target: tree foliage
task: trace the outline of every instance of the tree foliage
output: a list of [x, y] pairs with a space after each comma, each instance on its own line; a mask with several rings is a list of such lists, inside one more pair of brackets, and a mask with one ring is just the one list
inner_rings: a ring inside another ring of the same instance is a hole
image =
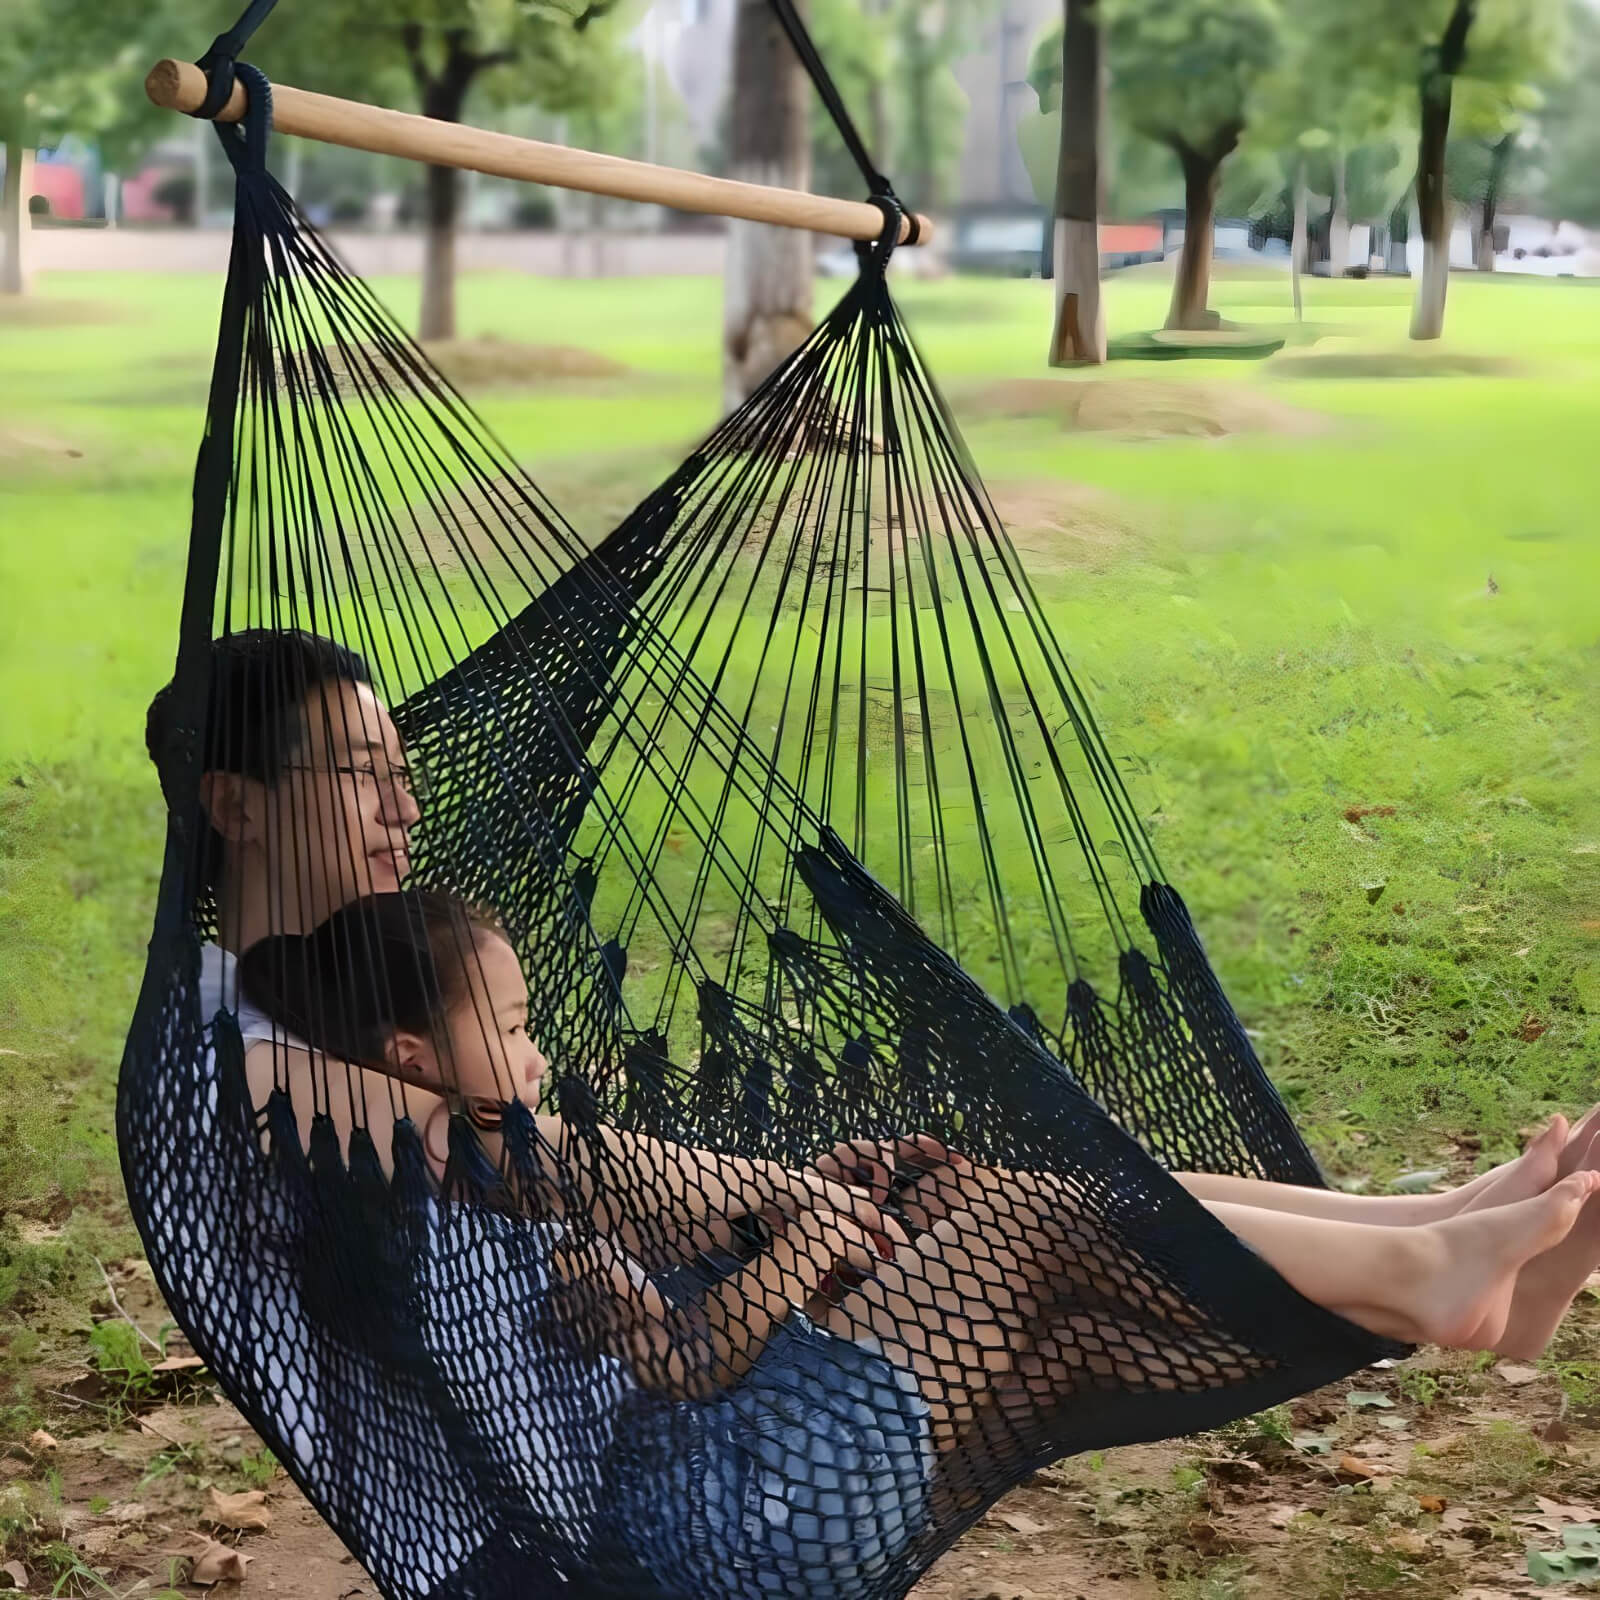
[[460, 74], [465, 80], [464, 91], [489, 110], [532, 103], [559, 114], [602, 109], [617, 96], [627, 78], [623, 45], [627, 14], [608, 0], [388, 0], [379, 8], [367, 0], [322, 0], [315, 6], [282, 5], [264, 25], [249, 53], [269, 74], [323, 92], [415, 108], [426, 95], [426, 86]]
[[1534, 192], [1540, 205], [1552, 217], [1600, 228], [1600, 14], [1583, 0], [1571, 0], [1567, 15], [1567, 47], [1563, 53], [1564, 71], [1546, 89], [1544, 103], [1532, 117], [1531, 136], [1524, 150], [1523, 183]]
[[[1135, 133], [1128, 126], [1122, 109], [1113, 97], [1104, 120], [1102, 162], [1108, 217], [1135, 217], [1171, 204], [1182, 192], [1181, 168], [1170, 150]], [[1062, 23], [1056, 22], [1047, 29], [1032, 50], [1026, 80], [1037, 98], [1037, 108], [1025, 112], [1019, 120], [1018, 147], [1040, 206], [1052, 205], [1059, 134], [1062, 75]]]
[[141, 85], [153, 55], [166, 50], [166, 14], [160, 5], [117, 4], [64, 6], [45, 0], [7, 0], [0, 12], [0, 142], [32, 146], [52, 143], [70, 131], [96, 137], [112, 160], [133, 153], [171, 124], [171, 114], [150, 106]]
[[1274, 0], [1189, 0], [1176, 5], [1167, 0], [1105, 0], [1104, 23], [1111, 73], [1111, 98], [1127, 127], [1178, 152], [1185, 148], [1221, 160], [1231, 152], [1255, 111], [1261, 88], [1282, 54], [1281, 10]]
[[[873, 156], [909, 203], [921, 209], [935, 208], [949, 200], [964, 141], [965, 98], [952, 68], [972, 46], [983, 21], [993, 11], [989, 0], [832, 0], [810, 0], [810, 25], [818, 46]], [[818, 112], [812, 123], [815, 187], [826, 192], [850, 194], [860, 191], [861, 178], [825, 114]]]

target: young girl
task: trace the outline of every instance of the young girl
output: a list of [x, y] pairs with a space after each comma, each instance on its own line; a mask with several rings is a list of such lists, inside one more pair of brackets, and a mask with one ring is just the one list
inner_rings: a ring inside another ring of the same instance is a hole
[[[679, 1305], [663, 1294], [629, 1249], [642, 1235], [634, 1196], [623, 1194], [634, 1227], [607, 1226], [604, 1199], [582, 1212], [600, 1227], [564, 1228], [570, 1192], [552, 1172], [533, 1179], [520, 1201], [541, 1223], [501, 1218], [555, 1279], [602, 1288], [604, 1307], [591, 1413], [624, 1404], [630, 1427], [611, 1444], [606, 1488], [625, 1508], [618, 1520], [657, 1576], [682, 1593], [801, 1592], [823, 1596], [858, 1593], [924, 1525], [930, 1466], [997, 1412], [1050, 1409], [1099, 1381], [1161, 1388], [1139, 1357], [1153, 1321], [1180, 1328], [1194, 1316], [1173, 1293], [1138, 1274], [1096, 1277], [1095, 1226], [1069, 1184], [1050, 1175], [980, 1168], [926, 1142], [908, 1152], [928, 1169], [901, 1201], [915, 1243], [865, 1195], [836, 1210], [835, 1188], [810, 1187], [763, 1212], [773, 1236], [758, 1255]], [[527, 1034], [528, 990], [515, 953], [492, 921], [443, 896], [407, 891], [359, 899], [306, 936], [263, 941], [241, 958], [242, 989], [280, 1026], [328, 1056], [381, 1069], [466, 1111], [488, 1144], [528, 1152], [545, 1059]], [[1564, 1281], [1596, 1241], [1568, 1236], [1600, 1178], [1594, 1123], [1570, 1141], [1558, 1125], [1522, 1160], [1457, 1199], [1455, 1214], [1425, 1217], [1327, 1202], [1329, 1214], [1303, 1215], [1299, 1192], [1205, 1177], [1187, 1180], [1203, 1204], [1308, 1297], [1383, 1336], [1494, 1349], [1514, 1323], [1544, 1320], [1559, 1295], [1546, 1284], [1518, 1311], [1518, 1274], [1555, 1255]], [[699, 1207], [695, 1248], [714, 1237], [715, 1202]], [[549, 1431], [543, 1414], [514, 1422], [497, 1411], [498, 1425]], [[442, 1208], [472, 1218], [482, 1228], [484, 1207]], [[440, 1363], [458, 1360], [441, 1331]], [[1365, 1213], [1408, 1227], [1347, 1220]], [[534, 1484], [548, 1496], [548, 1470]]]
[[[828, 1305], [826, 1289], [843, 1277], [863, 1279], [903, 1235], [872, 1237], [856, 1220], [819, 1205], [764, 1212], [771, 1236], [759, 1255], [681, 1303], [668, 1297], [614, 1238], [559, 1221], [571, 1202], [556, 1171], [520, 1196], [526, 1215], [504, 1215], [484, 1206], [434, 1206], [415, 1269], [423, 1283], [423, 1336], [460, 1405], [500, 1439], [517, 1435], [530, 1444], [522, 1486], [532, 1504], [575, 1550], [584, 1548], [607, 1501], [635, 1558], [685, 1593], [803, 1592], [842, 1600], [867, 1588], [923, 1526], [932, 1455], [928, 1409], [913, 1378], [866, 1345], [819, 1329], [801, 1308]], [[508, 1129], [538, 1098], [546, 1061], [527, 1033], [528, 992], [517, 958], [493, 921], [446, 896], [413, 891], [368, 897], [341, 910], [307, 936], [265, 939], [240, 958], [241, 992], [277, 1027], [332, 1060], [374, 1066], [449, 1098], [486, 1141], [525, 1152], [539, 1134], [531, 1119]], [[566, 1286], [602, 1290], [595, 1348], [579, 1363], [526, 1334], [542, 1321], [528, 1306]], [[429, 1307], [470, 1281], [478, 1299], [510, 1280], [517, 1305], [483, 1315], [500, 1348], [461, 1347], [477, 1330], [427, 1325]], [[783, 1526], [747, 1507], [802, 1492], [794, 1474], [827, 1483]], [[674, 1441], [697, 1422], [692, 1485], [651, 1417], [670, 1411]], [[642, 1442], [614, 1436], [619, 1408], [628, 1406]], [[442, 1120], [426, 1140], [436, 1166], [447, 1150]], [[628, 1403], [642, 1389], [660, 1397], [655, 1404]], [[789, 1422], [781, 1447], [775, 1417]], [[699, 1563], [726, 1569], [720, 1581]]]

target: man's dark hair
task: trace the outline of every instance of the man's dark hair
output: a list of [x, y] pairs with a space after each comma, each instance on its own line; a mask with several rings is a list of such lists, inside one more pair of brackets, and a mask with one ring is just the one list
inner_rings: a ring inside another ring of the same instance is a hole
[[[230, 634], [213, 642], [211, 649], [211, 682], [204, 729], [201, 734], [202, 770], [231, 773], [270, 783], [279, 779], [300, 741], [300, 709], [315, 686], [328, 682], [371, 683], [371, 672], [362, 657], [334, 641], [304, 631], [256, 629]], [[174, 803], [181, 731], [174, 724], [174, 687], [170, 683], [155, 696], [147, 713], [146, 744], [169, 806]], [[221, 865], [224, 842], [208, 825], [199, 858], [200, 889], [213, 889]]]

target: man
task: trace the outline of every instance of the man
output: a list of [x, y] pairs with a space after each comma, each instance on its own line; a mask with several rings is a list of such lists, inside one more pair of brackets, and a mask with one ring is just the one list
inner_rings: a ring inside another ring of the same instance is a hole
[[[305, 1145], [318, 1107], [327, 1110], [346, 1148], [353, 1128], [365, 1126], [387, 1165], [395, 1121], [409, 1115], [422, 1132], [431, 1161], [441, 1171], [447, 1154], [451, 1086], [419, 1079], [403, 1083], [381, 1070], [320, 1062], [238, 992], [236, 955], [268, 935], [307, 933], [359, 896], [397, 889], [409, 871], [411, 834], [420, 819], [418, 783], [392, 717], [377, 696], [365, 660], [332, 640], [297, 630], [250, 630], [219, 639], [212, 645], [212, 681], [204, 727], [196, 901], [214, 906], [217, 939], [203, 950], [201, 1009], [208, 1024], [220, 1008], [235, 1013], [244, 1040], [249, 1097], [259, 1109], [277, 1084], [287, 1087]], [[676, 1250], [692, 1257], [727, 1218], [776, 1204], [788, 1212], [823, 1202], [880, 1231], [884, 1220], [863, 1194], [812, 1170], [794, 1173], [777, 1163], [725, 1157], [606, 1128], [604, 1138], [631, 1180], [630, 1213], [683, 1224]], [[147, 746], [169, 799], [173, 798], [171, 686], [157, 694], [147, 718]], [[540, 1132], [558, 1150], [567, 1132], [559, 1117], [540, 1116]], [[650, 1252], [629, 1222], [618, 1232], [625, 1249]], [[523, 1096], [525, 1085], [507, 1085], [506, 1098]]]

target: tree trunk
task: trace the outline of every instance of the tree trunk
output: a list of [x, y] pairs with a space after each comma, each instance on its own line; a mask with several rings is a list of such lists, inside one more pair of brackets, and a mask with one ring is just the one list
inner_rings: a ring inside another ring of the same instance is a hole
[[428, 166], [425, 176], [425, 232], [419, 336], [423, 341], [453, 339], [456, 333], [456, 229], [459, 207], [459, 172], [451, 166]]
[[1495, 271], [1495, 248], [1494, 239], [1499, 192], [1515, 138], [1514, 132], [1507, 132], [1492, 148], [1482, 205], [1481, 222], [1475, 255], [1476, 270], [1490, 272]]
[[0, 229], [3, 233], [3, 242], [0, 246], [0, 293], [21, 294], [28, 292], [30, 281], [27, 258], [31, 220], [27, 209], [33, 154], [18, 141], [8, 140], [5, 145], [5, 169], [3, 193], [0, 197]]
[[1348, 207], [1346, 156], [1342, 148], [1336, 155], [1334, 162], [1334, 190], [1329, 226], [1330, 277], [1339, 278], [1350, 264], [1350, 225]]
[[1215, 206], [1222, 158], [1213, 158], [1185, 144], [1177, 151], [1184, 170], [1185, 196], [1185, 232], [1166, 324], [1166, 329], [1197, 331], [1215, 327], [1216, 321], [1207, 308], [1214, 237]]
[[1423, 242], [1423, 269], [1414, 304], [1410, 336], [1418, 340], [1441, 337], [1448, 283], [1450, 216], [1445, 164], [1453, 96], [1453, 79], [1465, 61], [1467, 39], [1475, 14], [1477, 0], [1457, 0], [1439, 44], [1427, 50], [1419, 80], [1420, 118], [1416, 187], [1420, 230]]
[[1411, 196], [1408, 191], [1398, 202], [1390, 216], [1388, 226], [1388, 249], [1386, 269], [1390, 274], [1398, 276], [1410, 276], [1408, 253]]
[[1451, 110], [1451, 78], [1444, 76], [1431, 93], [1425, 88], [1421, 101], [1421, 126], [1416, 184], [1420, 231], [1423, 243], [1423, 267], [1413, 307], [1410, 337], [1415, 340], [1437, 339], [1442, 334], [1448, 281], [1450, 212], [1446, 183], [1445, 156]]
[[[728, 223], [723, 330], [724, 404], [730, 410], [741, 404], [808, 335], [813, 324], [813, 242], [803, 231], [737, 220]], [[766, 0], [738, 0], [734, 28], [731, 178], [805, 190], [810, 178], [806, 83], [798, 59]]]
[[[456, 335], [456, 233], [460, 207], [461, 183], [458, 169], [446, 166], [428, 166], [424, 177], [424, 251], [419, 336], [422, 340], [453, 339]], [[418, 33], [408, 28], [405, 39], [425, 116], [452, 123], [460, 121], [468, 89], [477, 73], [498, 58], [474, 55], [466, 47], [466, 35], [457, 29], [448, 36], [445, 63], [437, 74], [429, 74], [421, 52]]]
[[1103, 60], [1097, 0], [1064, 0], [1062, 97], [1051, 261], [1053, 274], [1055, 313], [1049, 360], [1052, 366], [1106, 362], [1106, 328], [1101, 292], [1098, 225], [1103, 193], [1099, 156], [1104, 90]]
[[1308, 244], [1307, 231], [1307, 195], [1305, 171], [1305, 161], [1302, 156], [1296, 162], [1293, 183], [1293, 213], [1291, 243], [1291, 285], [1295, 318], [1297, 322], [1303, 320], [1302, 275], [1306, 268]]

